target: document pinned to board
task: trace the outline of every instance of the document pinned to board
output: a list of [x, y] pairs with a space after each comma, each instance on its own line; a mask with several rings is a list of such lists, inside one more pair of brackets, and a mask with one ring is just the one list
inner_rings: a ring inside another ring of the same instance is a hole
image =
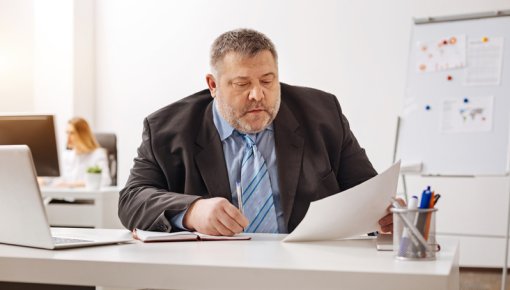
[[391, 197], [395, 196], [397, 188], [398, 179], [400, 168], [400, 160], [382, 173], [354, 187], [342, 192], [311, 203], [309, 209], [301, 223], [297, 226], [295, 230], [282, 240], [284, 242], [295, 242], [310, 241], [331, 240], [345, 238], [364, 234], [378, 230], [378, 220], [387, 214], [387, 210], [391, 203]]

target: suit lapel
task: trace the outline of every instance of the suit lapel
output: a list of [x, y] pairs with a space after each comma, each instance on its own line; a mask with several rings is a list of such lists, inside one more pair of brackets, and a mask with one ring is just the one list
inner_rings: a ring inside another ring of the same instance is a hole
[[[299, 124], [290, 110], [282, 100], [278, 114], [274, 121], [275, 141], [279, 180], [279, 188], [281, 196], [281, 202], [286, 224], [288, 224], [292, 210], [298, 182], [302, 165], [302, 157], [304, 145], [304, 138], [298, 134], [299, 130]], [[223, 197], [231, 201], [230, 185], [221, 142], [213, 121], [212, 112], [212, 101], [206, 109], [204, 115], [203, 123], [197, 136], [196, 145], [195, 161], [203, 180], [210, 195], [214, 197]]]
[[298, 182], [302, 165], [302, 161], [304, 144], [304, 138], [298, 134], [299, 124], [290, 110], [285, 104], [282, 99], [280, 109], [274, 121], [275, 135], [275, 142], [279, 181], [279, 187], [281, 198], [281, 202], [286, 224], [288, 224], [292, 210]]
[[221, 141], [213, 121], [212, 110], [212, 101], [206, 108], [204, 115], [203, 123], [197, 136], [196, 145], [195, 161], [199, 171], [203, 179], [209, 194], [214, 197], [223, 197], [231, 201], [231, 196], [228, 175]]

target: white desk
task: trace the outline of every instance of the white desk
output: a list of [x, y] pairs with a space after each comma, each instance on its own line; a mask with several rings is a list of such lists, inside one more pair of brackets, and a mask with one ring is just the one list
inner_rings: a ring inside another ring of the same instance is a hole
[[[376, 252], [374, 240], [338, 241], [307, 243], [281, 243], [282, 235], [258, 234], [250, 241], [148, 243], [135, 242], [128, 244], [55, 251], [0, 245], [0, 281], [80, 285], [95, 285], [109, 287], [171, 289], [302, 289], [386, 289], [391, 290], [428, 289], [459, 289], [458, 247], [455, 239], [439, 240], [442, 248], [435, 261], [420, 261], [412, 262], [395, 260], [392, 252]], [[84, 230], [95, 231], [94, 229], [73, 229], [83, 235]], [[69, 229], [53, 229], [58, 233]]]
[[46, 210], [49, 222], [53, 226], [109, 228], [123, 228], [118, 217], [118, 209], [119, 187], [106, 187], [99, 190], [87, 190], [84, 188], [73, 189], [47, 188], [42, 187], [41, 192], [43, 198], [51, 198], [56, 200], [67, 199], [72, 199], [74, 203], [54, 203], [46, 204]]

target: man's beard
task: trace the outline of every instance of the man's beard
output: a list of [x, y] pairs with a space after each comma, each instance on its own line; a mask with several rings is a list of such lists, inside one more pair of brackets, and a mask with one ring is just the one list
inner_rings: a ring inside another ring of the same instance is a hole
[[[218, 108], [221, 114], [230, 125], [238, 131], [242, 133], [253, 134], [263, 131], [275, 118], [279, 110], [281, 99], [279, 95], [274, 106], [269, 106], [265, 105], [261, 102], [251, 102], [244, 108], [243, 108], [241, 113], [236, 114], [235, 110], [228, 104], [222, 102], [218, 102]], [[255, 109], [259, 109], [263, 112], [262, 116], [257, 117], [263, 119], [264, 125], [260, 128], [255, 128], [247, 121], [243, 118], [247, 115], [249, 111]]]

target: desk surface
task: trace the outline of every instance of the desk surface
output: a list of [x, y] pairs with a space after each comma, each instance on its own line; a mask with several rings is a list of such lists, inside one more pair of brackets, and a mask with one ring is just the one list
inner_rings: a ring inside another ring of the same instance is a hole
[[[324, 288], [347, 289], [414, 289], [458, 289], [458, 248], [456, 240], [440, 240], [442, 248], [435, 261], [396, 261], [392, 252], [378, 252], [375, 248], [375, 240], [351, 240], [305, 243], [281, 243], [282, 235], [253, 234], [251, 241], [174, 242], [158, 243], [141, 243], [137, 241], [126, 244], [55, 251], [0, 245], [0, 280], [4, 281], [104, 286], [133, 288], [184, 289], [208, 289], [212, 288], [235, 289], [287, 288], [298, 289], [315, 289]], [[84, 236], [114, 230], [66, 229], [53, 229], [55, 234], [74, 233]], [[119, 235], [129, 235], [129, 231], [117, 230]]]

